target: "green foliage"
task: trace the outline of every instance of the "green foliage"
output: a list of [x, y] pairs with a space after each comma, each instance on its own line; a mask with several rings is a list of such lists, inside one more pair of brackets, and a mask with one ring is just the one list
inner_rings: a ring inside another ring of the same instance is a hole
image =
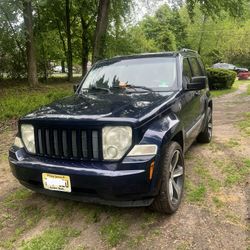
[[58, 250], [62, 249], [69, 239], [75, 237], [79, 236], [80, 232], [77, 230], [70, 228], [52, 228], [54, 229], [49, 229], [47, 230], [37, 237], [32, 239], [31, 240], [24, 243], [22, 247], [23, 250], [35, 250], [39, 249], [54, 250]]
[[213, 0], [205, 0], [207, 1], [199, 0], [188, 0], [186, 1], [187, 5], [187, 8], [191, 17], [193, 18], [195, 5], [198, 5], [202, 12], [208, 15], [214, 15], [212, 16], [220, 15], [222, 11], [228, 11], [232, 16], [236, 17], [237, 15], [241, 15], [244, 9], [244, 7], [246, 3], [246, 1], [242, 0], [229, 0], [231, 1], [225, 0], [219, 0], [221, 1]]
[[245, 116], [243, 120], [239, 122], [239, 126], [244, 133], [249, 136], [250, 136], [250, 112], [246, 112], [248, 113], [245, 113]]
[[[196, 50], [200, 50], [202, 56], [207, 66], [220, 61], [230, 62], [240, 66], [250, 68], [250, 44], [246, 43], [250, 29], [250, 12], [246, 0], [217, 1], [213, 0], [204, 1], [198, 0], [176, 1], [170, 7], [166, 4], [160, 5], [161, 1], [151, 1], [152, 7], [160, 6], [155, 12], [148, 10], [146, 15], [137, 22], [133, 21], [137, 13], [133, 13], [133, 7], [137, 4], [144, 9], [146, 5], [145, 1], [125, 0], [110, 0], [110, 8], [109, 23], [105, 48], [105, 57], [112, 57], [116, 55], [121, 55], [138, 53], [174, 50], [186, 47]], [[38, 1], [32, 1], [33, 5], [34, 33], [35, 39], [38, 70], [39, 77], [47, 78], [52, 72], [52, 66], [67, 62], [67, 41], [65, 19], [65, 0], [42, 0]], [[23, 25], [21, 0], [0, 1], [0, 78], [13, 78], [17, 79], [26, 77], [27, 65], [25, 46], [25, 34]], [[98, 1], [92, 0], [70, 0], [70, 12], [73, 58], [74, 67], [79, 71], [81, 66], [91, 59], [93, 47], [93, 39], [95, 32], [97, 17]]]
[[247, 88], [247, 95], [250, 95], [250, 83]]
[[7, 88], [4, 92], [3, 96], [0, 96], [0, 120], [12, 119], [16, 119], [42, 106], [50, 103], [63, 97], [68, 95], [73, 94], [72, 85], [67, 85], [61, 86], [63, 85], [56, 85], [53, 87], [46, 87], [46, 86], [36, 89], [31, 90], [27, 87], [20, 88], [20, 87]]
[[216, 89], [231, 89], [234, 82], [235, 82], [237, 75], [237, 73], [233, 71], [229, 70], [221, 69], [208, 68], [207, 71], [209, 82], [209, 86], [211, 90]]
[[168, 51], [175, 50], [178, 48], [186, 47], [186, 39], [187, 35], [186, 30], [186, 26], [180, 15], [178, 11], [169, 9], [168, 5], [162, 5], [156, 12], [154, 16], [149, 16], [145, 17], [143, 21], [140, 24], [144, 31], [147, 38], [154, 41], [159, 50]]
[[193, 202], [201, 202], [205, 199], [206, 191], [206, 187], [202, 184], [196, 186], [192, 183], [190, 182], [186, 182], [186, 194], [188, 201]]
[[127, 229], [128, 227], [126, 223], [120, 218], [116, 216], [110, 222], [105, 225], [103, 225], [101, 229], [101, 233], [104, 239], [107, 240], [107, 241], [111, 247], [115, 247], [120, 241], [126, 237], [127, 233]]
[[237, 90], [237, 88], [233, 87], [230, 89], [226, 89], [212, 90], [210, 91], [212, 95], [212, 97], [219, 97], [224, 95], [229, 94]]

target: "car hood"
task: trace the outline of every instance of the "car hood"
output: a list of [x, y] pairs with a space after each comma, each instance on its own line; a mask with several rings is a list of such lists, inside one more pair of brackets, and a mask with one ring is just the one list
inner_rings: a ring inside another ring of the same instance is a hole
[[24, 117], [24, 119], [42, 119], [46, 118], [57, 119], [80, 119], [95, 120], [109, 118], [121, 118], [139, 119], [147, 115], [151, 112], [155, 113], [159, 106], [167, 103], [169, 99], [173, 96], [174, 92], [169, 92], [162, 94], [155, 92], [148, 92], [144, 93], [124, 94], [106, 94], [100, 93], [76, 95], [66, 97], [49, 105], [42, 107], [38, 110]]

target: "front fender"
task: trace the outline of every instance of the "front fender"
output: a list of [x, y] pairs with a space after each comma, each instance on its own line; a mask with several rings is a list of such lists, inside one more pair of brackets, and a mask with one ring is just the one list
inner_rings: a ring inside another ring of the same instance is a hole
[[161, 166], [161, 160], [162, 152], [163, 148], [166, 143], [170, 142], [173, 137], [178, 133], [183, 131], [182, 128], [183, 128], [182, 124], [180, 120], [174, 113], [169, 113], [171, 114], [166, 115], [155, 121], [150, 125], [139, 144], [154, 144], [158, 146], [158, 151], [154, 159], [155, 161], [155, 168], [152, 181], [151, 182], [151, 190], [152, 188], [154, 194], [158, 194], [160, 188], [162, 171]]
[[171, 113], [159, 119], [152, 123], [145, 133], [141, 141], [140, 140], [140, 144], [154, 144], [158, 146], [158, 154], [162, 153], [161, 152], [162, 147], [172, 139], [178, 132], [182, 131], [183, 126], [180, 120], [174, 113]]

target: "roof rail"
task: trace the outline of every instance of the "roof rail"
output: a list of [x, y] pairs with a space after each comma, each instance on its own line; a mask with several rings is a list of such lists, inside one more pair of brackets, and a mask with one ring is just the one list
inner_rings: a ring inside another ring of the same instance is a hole
[[185, 48], [183, 48], [179, 51], [182, 52], [188, 52], [197, 53], [195, 54], [199, 53], [197, 51]]

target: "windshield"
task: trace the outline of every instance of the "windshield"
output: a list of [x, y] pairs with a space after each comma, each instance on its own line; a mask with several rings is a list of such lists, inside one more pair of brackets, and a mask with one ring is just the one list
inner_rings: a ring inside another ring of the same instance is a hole
[[107, 61], [99, 63], [95, 66], [91, 70], [84, 81], [80, 90], [96, 88], [103, 89], [107, 89], [118, 88], [122, 86], [137, 86], [149, 88], [155, 91], [172, 91], [177, 89], [177, 81], [176, 62], [176, 58], [172, 57], [153, 57], [149, 58], [141, 58], [131, 59], [112, 61]]

